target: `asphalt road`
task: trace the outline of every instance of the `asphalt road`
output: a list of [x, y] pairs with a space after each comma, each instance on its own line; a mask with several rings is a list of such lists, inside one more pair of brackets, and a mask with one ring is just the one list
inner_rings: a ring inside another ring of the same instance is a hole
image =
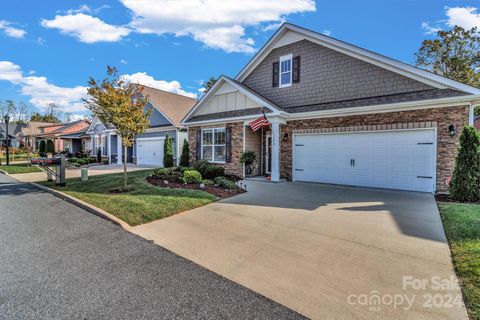
[[302, 318], [298, 314], [272, 301], [153, 244], [75, 206], [27, 184], [19, 183], [0, 173], [0, 319], [224, 319], [289, 319]]

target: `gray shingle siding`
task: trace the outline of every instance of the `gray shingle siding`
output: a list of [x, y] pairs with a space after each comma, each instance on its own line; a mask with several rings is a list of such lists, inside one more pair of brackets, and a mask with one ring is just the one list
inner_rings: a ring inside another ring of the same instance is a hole
[[[402, 93], [433, 89], [433, 87], [376, 66], [306, 40], [302, 40], [273, 50], [242, 83], [246, 85], [283, 108], [297, 106], [323, 103]], [[299, 55], [301, 59], [301, 69], [300, 82], [289, 87], [284, 88], [272, 87], [272, 62], [278, 61], [279, 57], [286, 54]]]

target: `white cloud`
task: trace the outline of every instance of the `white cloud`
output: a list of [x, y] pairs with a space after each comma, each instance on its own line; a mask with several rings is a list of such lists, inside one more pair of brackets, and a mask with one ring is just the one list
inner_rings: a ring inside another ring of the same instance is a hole
[[425, 32], [425, 34], [430, 35], [435, 34], [439, 31], [443, 29], [439, 27], [434, 27], [430, 25], [430, 24], [426, 22], [422, 22], [421, 26], [422, 28]]
[[21, 70], [21, 68], [17, 65], [9, 61], [0, 61], [0, 80], [5, 80], [13, 83], [17, 83], [21, 82], [23, 78]]
[[480, 27], [480, 13], [477, 12], [477, 8], [471, 7], [446, 7], [446, 14], [448, 18], [447, 25], [452, 26], [458, 25], [466, 29], [470, 29], [474, 27]]
[[7, 36], [15, 38], [23, 38], [26, 34], [27, 33], [25, 30], [18, 28], [12, 26], [12, 23], [4, 20], [0, 20], [0, 30], [2, 30]]
[[326, 35], [327, 36], [331, 36], [332, 32], [329, 30], [323, 30], [322, 34]]
[[119, 62], [123, 64], [128, 64], [128, 61], [125, 59], [121, 59]]
[[83, 105], [82, 98], [86, 96], [86, 87], [78, 86], [72, 88], [56, 86], [48, 82], [47, 78], [35, 76], [23, 76], [21, 67], [9, 61], [0, 61], [0, 80], [4, 80], [20, 86], [20, 92], [24, 95], [30, 96], [30, 102], [41, 110], [45, 110], [48, 106], [49, 103], [54, 103], [60, 106], [66, 112], [72, 112], [85, 111]]
[[38, 37], [36, 42], [37, 42], [38, 45], [42, 45], [42, 47], [45, 43], [46, 42], [45, 39], [41, 38], [43, 37]]
[[57, 15], [54, 19], [50, 20], [45, 19], [41, 21], [41, 25], [46, 28], [59, 29], [61, 33], [67, 34], [76, 38], [80, 41], [85, 43], [106, 42], [113, 42], [118, 41], [129, 34], [131, 31], [130, 29], [122, 26], [116, 26], [108, 24], [98, 18], [82, 13], [73, 13], [75, 14]]
[[261, 0], [230, 0], [227, 4], [222, 0], [190, 0], [180, 1], [158, 0], [121, 0], [124, 5], [133, 12], [133, 18], [130, 25], [138, 32], [160, 34], [171, 33], [177, 36], [192, 36], [195, 40], [200, 41], [207, 47], [223, 49], [228, 52], [251, 52], [255, 51], [253, 39], [245, 36], [245, 28], [252, 26], [257, 26], [263, 23], [271, 23], [284, 21], [286, 15], [317, 10], [313, 0], [285, 0], [281, 1]]
[[188, 92], [182, 89], [181, 85], [178, 81], [174, 80], [169, 82], [162, 80], [157, 80], [152, 77], [145, 72], [140, 72], [129, 75], [122, 75], [122, 78], [133, 83], [136, 83], [154, 88], [166, 91], [183, 95], [189, 97], [195, 98], [198, 96], [194, 93]]

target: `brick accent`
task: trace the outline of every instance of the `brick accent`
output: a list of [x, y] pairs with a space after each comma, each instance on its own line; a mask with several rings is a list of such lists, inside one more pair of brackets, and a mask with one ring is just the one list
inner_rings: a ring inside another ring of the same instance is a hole
[[[288, 121], [287, 124], [281, 126], [281, 137], [288, 132], [288, 141], [281, 140], [281, 176], [291, 181], [292, 165], [292, 133], [297, 130], [316, 129], [322, 130], [343, 127], [354, 128], [348, 131], [360, 131], [359, 127], [369, 130], [385, 130], [401, 125], [402, 128], [417, 128], [423, 125], [427, 126], [437, 126], [437, 192], [442, 193], [448, 192], [447, 180], [451, 175], [454, 167], [460, 133], [463, 126], [468, 124], [469, 110], [469, 106], [458, 106], [454, 107], [449, 107], [408, 111], [339, 117]], [[451, 138], [448, 133], [448, 127], [451, 123], [457, 127], [457, 134], [455, 138]]]
[[[306, 40], [302, 40], [273, 50], [268, 55], [243, 82], [248, 87], [282, 107], [288, 107], [323, 103], [330, 102], [411, 92], [432, 89], [432, 87], [422, 83], [363, 61]], [[272, 62], [279, 61], [279, 57], [288, 54], [301, 57], [301, 69], [300, 82], [284, 88], [272, 87]]]
[[243, 152], [243, 133], [244, 127], [243, 122], [237, 122], [233, 123], [227, 123], [223, 125], [213, 125], [189, 127], [188, 130], [188, 138], [190, 149], [190, 159], [193, 164], [196, 160], [196, 132], [204, 128], [216, 128], [225, 126], [231, 128], [232, 134], [231, 142], [232, 148], [232, 157], [230, 163], [220, 164], [215, 165], [225, 166], [225, 173], [232, 174], [243, 177], [243, 165], [240, 161], [241, 156]]

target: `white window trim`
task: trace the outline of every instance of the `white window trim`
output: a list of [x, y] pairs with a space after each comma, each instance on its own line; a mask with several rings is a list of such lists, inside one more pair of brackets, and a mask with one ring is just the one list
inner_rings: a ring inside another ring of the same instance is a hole
[[[288, 55], [281, 56], [279, 59], [279, 88], [289, 87], [292, 86], [293, 78], [292, 80], [293, 72], [293, 56], [292, 54], [288, 54]], [[282, 84], [282, 70], [281, 72], [282, 66], [282, 62], [289, 60], [290, 60], [290, 79], [289, 83], [285, 84]]]
[[[203, 135], [204, 131], [212, 131], [212, 144], [207, 146], [212, 146], [212, 152], [211, 156], [212, 160], [207, 160], [211, 163], [224, 164], [227, 162], [225, 161], [215, 161], [214, 157], [216, 144], [215, 143], [215, 130], [224, 130], [226, 136], [226, 127], [217, 127], [213, 128], [205, 128], [201, 130], [202, 134], [201, 135], [201, 159], [204, 159], [203, 154]], [[224, 144], [219, 144], [218, 146], [225, 146], [225, 150], [226, 148], [226, 143]]]

